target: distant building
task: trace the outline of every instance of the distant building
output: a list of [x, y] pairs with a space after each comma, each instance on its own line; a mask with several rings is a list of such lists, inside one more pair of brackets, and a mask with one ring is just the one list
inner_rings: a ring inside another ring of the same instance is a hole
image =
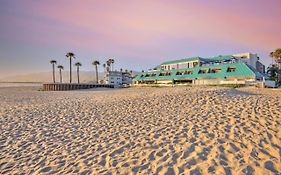
[[105, 84], [117, 85], [130, 84], [132, 83], [132, 77], [131, 73], [127, 72], [115, 71], [106, 71], [105, 74], [104, 80]]
[[122, 84], [122, 72], [116, 71], [107, 71], [105, 74], [105, 79], [104, 77], [105, 81], [105, 84], [119, 85]]
[[126, 72], [122, 72], [122, 84], [128, 84], [126, 85], [132, 84], [132, 73]]
[[187, 58], [178, 60], [168, 61], [158, 65], [155, 69], [140, 73], [133, 80], [133, 84], [137, 85], [148, 84], [180, 84], [184, 83], [197, 84], [244, 84], [248, 83], [253, 82], [257, 79], [261, 79], [262, 75], [257, 71], [257, 67], [262, 73], [262, 65], [258, 60], [257, 54], [245, 53], [246, 54], [225, 55], [221, 55], [213, 57], [207, 58], [197, 57]]
[[256, 64], [256, 70], [261, 73], [264, 74], [265, 74], [266, 69], [265, 71], [265, 65], [263, 64], [259, 61], [257, 61]]
[[252, 66], [254, 68], [259, 72], [261, 73], [265, 73], [265, 67], [259, 60], [259, 58], [257, 54], [255, 54], [248, 52], [249, 53], [245, 53], [235, 54], [233, 55], [236, 59], [242, 62], [244, 62], [248, 65]]

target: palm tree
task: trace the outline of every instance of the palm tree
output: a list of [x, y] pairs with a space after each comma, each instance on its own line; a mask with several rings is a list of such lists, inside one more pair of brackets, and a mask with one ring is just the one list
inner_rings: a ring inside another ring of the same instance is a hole
[[55, 84], [55, 64], [57, 64], [57, 61], [55, 60], [51, 60], [50, 63], [52, 64], [53, 74], [53, 81]]
[[71, 52], [68, 52], [66, 55], [67, 59], [68, 57], [70, 61], [70, 83], [72, 83], [72, 58], [75, 58], [75, 54]]
[[62, 70], [65, 68], [61, 65], [58, 65], [57, 68], [59, 69], [60, 77], [60, 83], [62, 83]]
[[124, 69], [120, 68], [120, 72], [123, 72], [123, 70]]
[[96, 70], [96, 83], [98, 83], [98, 65], [100, 65], [100, 62], [96, 60], [92, 62], [92, 65], [94, 65]]
[[280, 84], [281, 80], [281, 48], [276, 49], [273, 53], [272, 51], [270, 54], [270, 58], [271, 56], [275, 61], [277, 63], [278, 71], [278, 77], [277, 79]]
[[111, 60], [112, 70], [113, 72], [114, 68], [113, 66], [115, 61], [114, 59], [113, 59], [109, 59]]
[[103, 64], [104, 72], [106, 72], [106, 64]]
[[[106, 63], [108, 64], [106, 65], [112, 68], [111, 69], [112, 72], [113, 70], [114, 59], [110, 58], [109, 58]], [[111, 67], [111, 66], [112, 66], [113, 67]]]
[[79, 62], [76, 62], [75, 65], [77, 68], [77, 79], [78, 85], [80, 83], [79, 74], [79, 67], [83, 65]]
[[106, 61], [107, 69], [108, 70], [110, 71], [111, 64], [111, 60], [110, 59]]

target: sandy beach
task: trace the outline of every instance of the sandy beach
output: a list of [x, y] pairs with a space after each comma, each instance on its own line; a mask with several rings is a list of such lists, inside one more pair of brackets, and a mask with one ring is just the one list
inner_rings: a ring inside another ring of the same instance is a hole
[[38, 87], [1, 87], [0, 92], [0, 174], [141, 174], [281, 174], [281, 92], [268, 89], [245, 88], [235, 89], [219, 87], [132, 88], [107, 91], [89, 91], [47, 92], [37, 91]]

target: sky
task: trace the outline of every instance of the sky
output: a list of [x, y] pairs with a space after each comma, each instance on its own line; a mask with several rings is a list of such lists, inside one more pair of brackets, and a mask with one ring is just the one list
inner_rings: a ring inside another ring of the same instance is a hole
[[270, 52], [281, 46], [281, 0], [275, 0], [194, 0], [85, 0], [81, 1], [75, 0], [0, 0], [0, 77], [46, 71], [51, 71], [50, 59], [54, 59], [68, 70], [69, 64], [65, 54], [70, 51], [76, 53], [76, 60], [82, 63], [81, 71], [88, 71], [95, 70], [91, 64], [93, 60], [99, 60], [102, 64], [109, 58], [115, 58], [115, 68], [140, 71], [152, 68], [164, 61], [196, 56], [207, 57], [218, 55], [249, 52], [256, 53], [260, 56], [262, 62], [268, 65], [273, 60], [268, 56]]

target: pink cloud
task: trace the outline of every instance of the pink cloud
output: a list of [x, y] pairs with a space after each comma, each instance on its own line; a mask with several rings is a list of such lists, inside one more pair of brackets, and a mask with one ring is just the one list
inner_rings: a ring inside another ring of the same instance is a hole
[[[277, 22], [281, 16], [278, 7], [272, 3], [257, 1], [258, 6], [251, 7], [252, 3], [244, 3], [244, 1], [228, 3], [220, 3], [224, 1], [217, 0], [208, 4], [204, 1], [184, 1], [180, 0], [172, 1], [165, 0], [147, 1], [130, 1], [126, 0], [116, 1], [111, 0], [95, 1], [88, 0], [81, 2], [71, 0], [65, 1], [31, 1], [23, 4], [22, 10], [26, 16], [15, 16], [7, 17], [7, 19], [13, 21], [14, 33], [23, 27], [25, 34], [18, 37], [32, 43], [47, 44], [57, 46], [64, 46], [68, 48], [81, 48], [96, 52], [112, 53], [116, 52], [129, 57], [136, 57], [144, 53], [154, 56], [168, 49], [173, 48], [182, 47], [179, 42], [175, 47], [175, 40], [186, 40], [191, 46], [195, 40], [202, 42], [219, 41], [223, 44], [228, 43], [234, 43], [245, 46], [257, 48], [270, 49], [277, 47], [280, 43], [281, 37], [279, 30], [281, 27], [281, 23]], [[274, 15], [265, 14], [270, 11]], [[262, 7], [264, 5], [264, 11], [261, 11]]]
[[192, 1], [185, 3], [173, 3], [170, 1], [121, 1], [96, 1], [85, 1], [81, 4], [76, 1], [68, 1], [66, 2], [60, 1], [60, 3], [35, 2], [32, 7], [32, 12], [40, 17], [46, 18], [56, 22], [56, 24], [64, 25], [76, 32], [73, 38], [67, 38], [62, 34], [59, 38], [64, 40], [67, 43], [71, 43], [81, 46], [85, 46], [92, 45], [101, 49], [101, 47], [107, 47], [112, 43], [124, 43], [125, 45], [146, 46], [157, 44], [161, 36], [169, 37], [186, 38], [222, 39], [230, 42], [247, 43], [256, 47], [265, 47], [267, 48], [276, 46], [280, 40], [280, 36], [276, 36], [272, 27], [277, 29], [281, 27], [281, 24], [271, 19], [271, 16], [258, 16], [254, 14], [248, 14], [247, 7], [239, 6], [235, 6], [231, 9], [218, 6], [209, 6]]

